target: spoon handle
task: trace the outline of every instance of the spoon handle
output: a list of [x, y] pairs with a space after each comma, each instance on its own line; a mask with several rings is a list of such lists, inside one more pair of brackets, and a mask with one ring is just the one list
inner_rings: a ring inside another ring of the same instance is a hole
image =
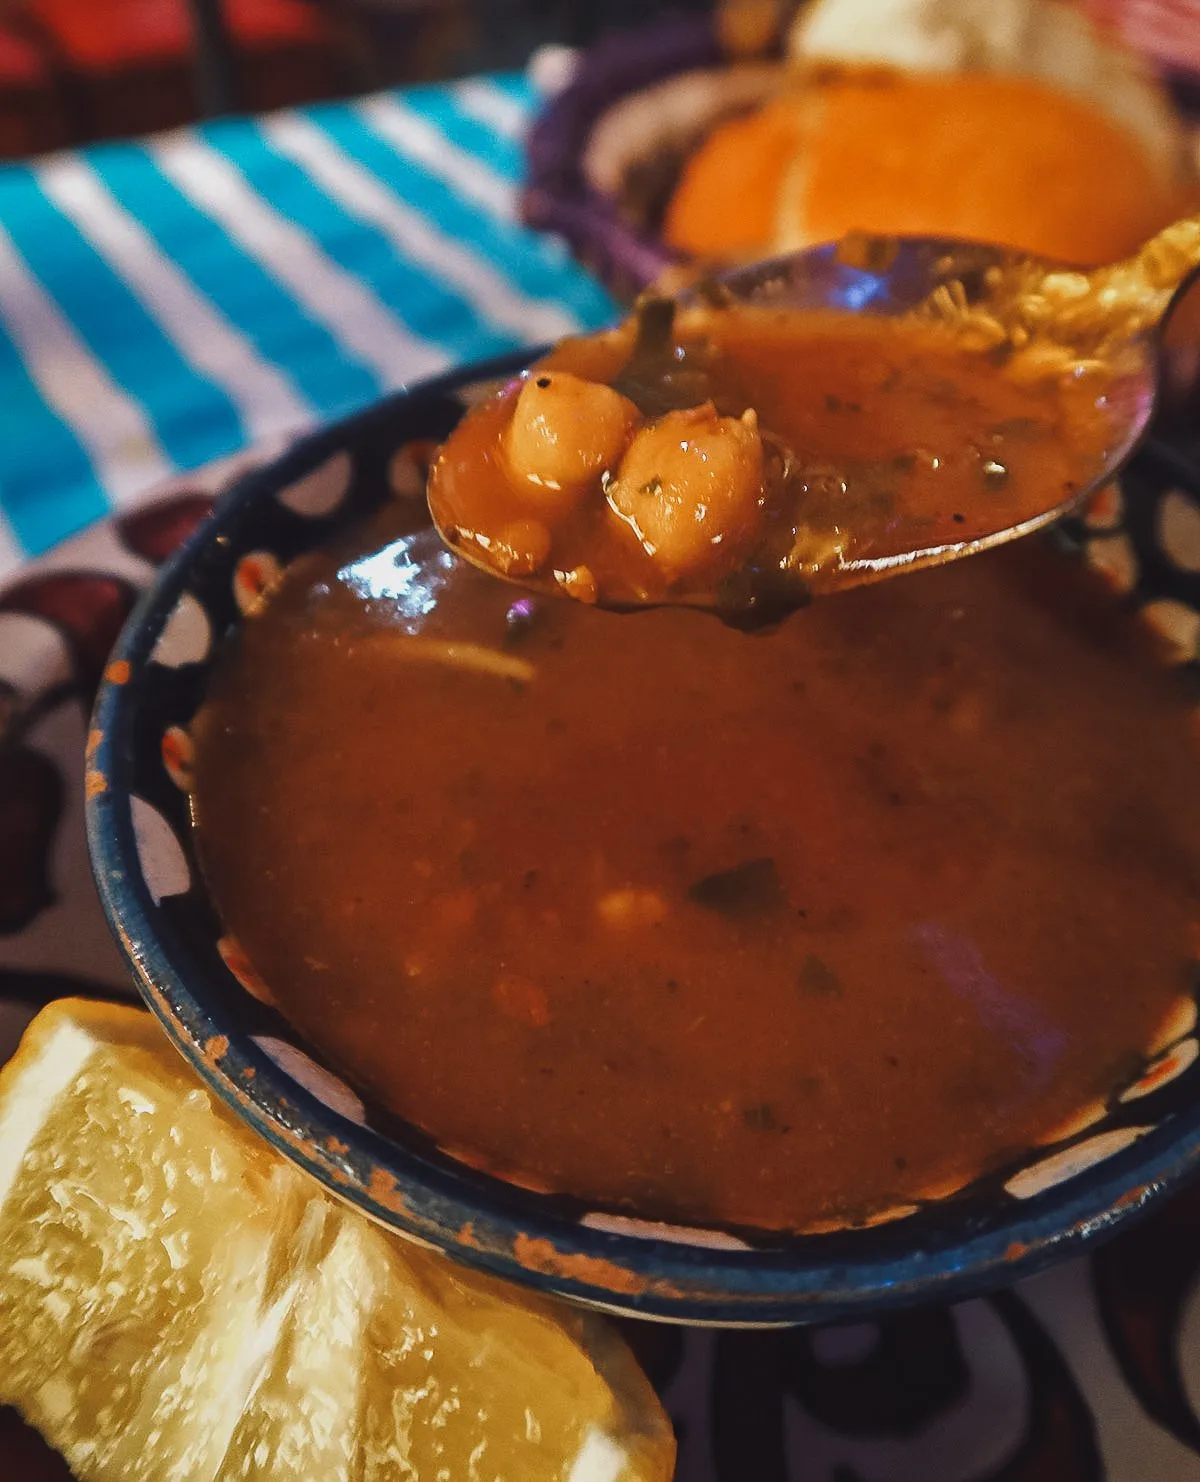
[[1104, 327], [1110, 339], [1134, 337], [1158, 325], [1185, 278], [1200, 265], [1200, 214], [1177, 220], [1148, 241], [1132, 257], [1096, 269], [1085, 275], [1047, 274], [1046, 286], [1053, 295], [1055, 282], [1064, 277], [1084, 276], [1087, 286], [1080, 307]]
[[1174, 221], [1127, 259], [1089, 270], [1057, 267], [1032, 258], [1011, 258], [992, 264], [968, 293], [964, 284], [943, 280], [917, 312], [949, 323], [965, 344], [1009, 356], [1010, 371], [1019, 378], [1094, 368], [1115, 373], [1145, 357], [1146, 338], [1156, 330], [1183, 283], [1200, 265], [1200, 214]]
[[1200, 214], [1177, 220], [1148, 241], [1132, 257], [1085, 272], [1058, 270], [1048, 271], [1023, 308], [1029, 328], [1049, 332], [1058, 343], [1076, 346], [1084, 355], [1109, 361], [1123, 348], [1134, 344], [1159, 325], [1181, 285], [1200, 265]]

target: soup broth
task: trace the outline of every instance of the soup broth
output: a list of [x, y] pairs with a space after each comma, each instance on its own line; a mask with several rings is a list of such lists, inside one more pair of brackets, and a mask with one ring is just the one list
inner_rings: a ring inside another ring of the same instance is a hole
[[527, 598], [452, 557], [397, 504], [346, 545], [299, 560], [225, 653], [196, 724], [195, 808], [200, 856], [225, 921], [286, 1016], [363, 1090], [459, 1157], [522, 1183], [647, 1216], [793, 1230], [857, 1221], [958, 1186], [1052, 1135], [1126, 1080], [1187, 985], [1200, 893], [1200, 796], [1185, 699], [1148, 634], [1077, 561], [1035, 541], [820, 601], [770, 633], [748, 637], [686, 610], [619, 616], [575, 603]]

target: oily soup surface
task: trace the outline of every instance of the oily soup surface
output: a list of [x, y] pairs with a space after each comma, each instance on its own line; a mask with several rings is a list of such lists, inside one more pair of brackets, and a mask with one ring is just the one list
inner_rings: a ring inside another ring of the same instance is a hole
[[303, 559], [227, 654], [196, 724], [198, 845], [223, 916], [289, 1018], [374, 1097], [479, 1166], [646, 1214], [792, 1228], [866, 1213], [962, 1182], [1027, 1147], [1127, 1076], [1186, 981], [1188, 942], [1200, 895], [1200, 801], [1182, 697], [1145, 636], [1074, 561], [1034, 542], [819, 601], [771, 633], [749, 637], [678, 609], [622, 617], [556, 599], [537, 602], [455, 560], [392, 508], [345, 548]]

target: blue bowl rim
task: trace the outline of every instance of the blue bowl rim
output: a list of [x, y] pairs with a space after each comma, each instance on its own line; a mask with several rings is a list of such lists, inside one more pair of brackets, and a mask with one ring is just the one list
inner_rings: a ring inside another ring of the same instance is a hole
[[[99, 737], [88, 766], [106, 782], [85, 801], [89, 852], [103, 910], [140, 992], [184, 1057], [231, 1110], [333, 1193], [387, 1226], [498, 1276], [625, 1315], [716, 1325], [766, 1326], [842, 1319], [921, 1301], [955, 1300], [1017, 1281], [1115, 1232], [1193, 1174], [1200, 1162], [1200, 1105], [1169, 1117], [1121, 1152], [1026, 1201], [1012, 1203], [1010, 1216], [990, 1225], [982, 1222], [898, 1255], [878, 1248], [879, 1229], [793, 1237], [771, 1250], [711, 1248], [602, 1230], [538, 1207], [548, 1200], [457, 1165], [441, 1166], [340, 1115], [294, 1081], [240, 1032], [234, 1016], [206, 1001], [201, 972], [168, 921], [155, 925], [157, 910], [139, 866], [131, 812], [129, 737], [140, 671], [202, 552], [228, 532], [242, 512], [423, 398], [446, 397], [467, 383], [514, 374], [537, 354], [529, 350], [461, 369], [396, 393], [344, 420], [302, 438], [282, 456], [242, 477], [168, 562], [134, 609], [109, 660], [129, 665], [129, 678], [105, 677], [90, 724]], [[846, 1253], [848, 1243], [865, 1247], [863, 1254]]]

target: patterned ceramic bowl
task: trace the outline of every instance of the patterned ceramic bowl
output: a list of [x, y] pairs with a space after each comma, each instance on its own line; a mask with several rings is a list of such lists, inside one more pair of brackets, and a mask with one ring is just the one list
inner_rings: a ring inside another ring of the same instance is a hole
[[[484, 380], [515, 369], [513, 360], [416, 389], [310, 438], [237, 484], [166, 568], [133, 615], [108, 665], [91, 732], [86, 786], [92, 863], [108, 916], [141, 991], [196, 1071], [244, 1119], [323, 1184], [387, 1225], [495, 1273], [609, 1309], [707, 1323], [764, 1324], [833, 1318], [919, 1299], [948, 1299], [1014, 1280], [1112, 1230], [1189, 1174], [1200, 1158], [1200, 1081], [1194, 993], [1181, 996], [1172, 1026], [1137, 1073], [1115, 1090], [1100, 1120], [945, 1199], [912, 1208], [889, 1223], [816, 1236], [746, 1238], [721, 1231], [667, 1227], [517, 1188], [457, 1163], [418, 1134], [398, 1140], [272, 1008], [228, 941], [197, 869], [188, 822], [189, 725], [203, 697], [215, 650], [279, 569], [390, 498], [421, 498], [427, 449], [448, 433]], [[1122, 494], [1112, 491], [1066, 536], [1110, 578], [1118, 599], [1145, 605], [1171, 636], [1181, 663], [1194, 664], [1200, 632], [1200, 476], [1172, 450], [1151, 443], [1128, 472]]]

